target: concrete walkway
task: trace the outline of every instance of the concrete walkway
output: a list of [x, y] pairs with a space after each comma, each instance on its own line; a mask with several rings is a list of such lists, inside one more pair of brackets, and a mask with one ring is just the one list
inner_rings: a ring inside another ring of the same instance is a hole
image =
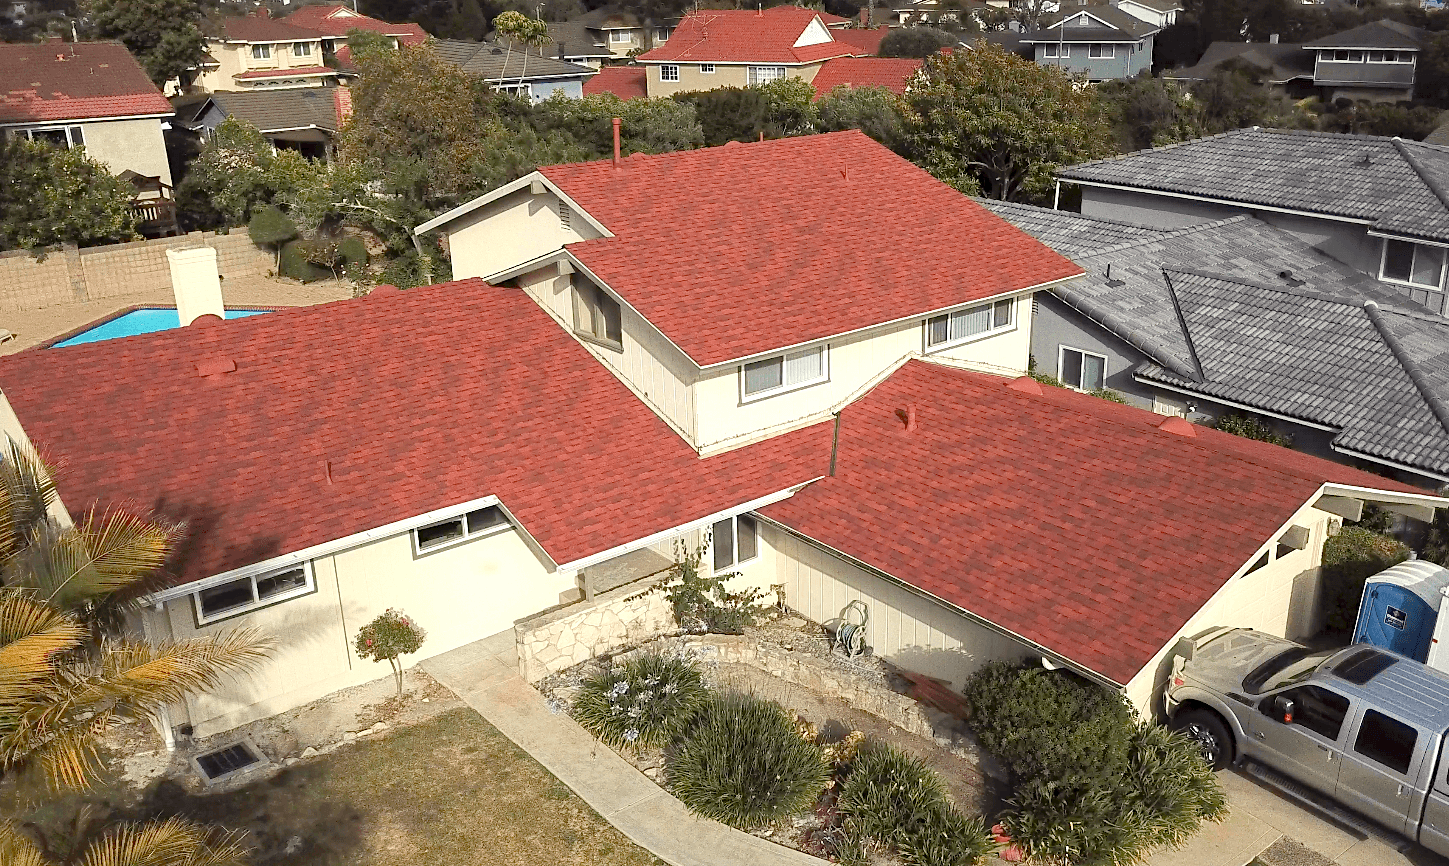
[[1149, 859], [1148, 866], [1244, 866], [1258, 857], [1271, 866], [1290, 863], [1300, 866], [1424, 866], [1444, 862], [1429, 852], [1402, 840], [1397, 846], [1378, 838], [1367, 837], [1334, 821], [1238, 771], [1230, 770], [1217, 774], [1228, 795], [1231, 812], [1224, 824], [1209, 824], [1181, 850], [1160, 852]]
[[532, 756], [631, 840], [673, 866], [820, 866], [821, 860], [711, 821], [700, 819], [564, 714], [551, 713], [540, 693], [523, 681], [517, 669], [513, 632], [509, 631], [421, 662], [421, 667]]

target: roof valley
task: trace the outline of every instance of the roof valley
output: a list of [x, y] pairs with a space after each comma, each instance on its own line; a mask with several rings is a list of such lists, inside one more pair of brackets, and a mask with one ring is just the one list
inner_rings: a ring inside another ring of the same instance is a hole
[[1449, 403], [1433, 390], [1425, 373], [1411, 357], [1401, 342], [1388, 326], [1377, 304], [1373, 301], [1366, 301], [1363, 306], [1363, 310], [1395, 358], [1405, 371], [1414, 386], [1419, 392], [1446, 433], [1449, 433]]

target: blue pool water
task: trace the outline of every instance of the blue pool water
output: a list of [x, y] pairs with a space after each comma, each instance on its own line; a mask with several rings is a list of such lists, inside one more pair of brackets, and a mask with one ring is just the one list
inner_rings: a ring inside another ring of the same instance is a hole
[[[130, 311], [58, 343], [53, 347], [63, 347], [161, 331], [180, 327], [179, 314], [175, 308], [148, 308]], [[227, 309], [224, 318], [231, 320], [271, 312], [266, 310]]]

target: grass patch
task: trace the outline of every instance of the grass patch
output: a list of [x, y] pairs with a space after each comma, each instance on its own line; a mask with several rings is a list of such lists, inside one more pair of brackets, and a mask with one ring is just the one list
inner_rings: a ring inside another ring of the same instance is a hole
[[530, 757], [474, 712], [460, 708], [376, 739], [360, 741], [229, 793], [193, 796], [171, 781], [149, 787], [140, 806], [110, 813], [115, 819], [180, 814], [208, 823], [248, 831], [255, 866], [410, 866], [425, 863], [531, 866], [536, 863], [624, 866], [660, 863], [652, 855], [634, 845]]

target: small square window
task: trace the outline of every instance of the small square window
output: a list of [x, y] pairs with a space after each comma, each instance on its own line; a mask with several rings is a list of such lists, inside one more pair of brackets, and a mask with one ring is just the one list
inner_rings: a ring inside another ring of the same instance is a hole
[[466, 524], [467, 532], [470, 536], [494, 531], [509, 525], [509, 521], [500, 507], [495, 505], [470, 512], [466, 515]]
[[609, 30], [609, 41], [614, 44], [628, 43], [633, 41], [630, 31], [626, 30]]
[[713, 568], [716, 573], [755, 560], [759, 556], [758, 527], [756, 520], [748, 515], [739, 515], [716, 522], [712, 528]]
[[1088, 54], [1089, 58], [1114, 58], [1114, 44], [1093, 43], [1089, 45], [1089, 49]]
[[702, 74], [715, 74], [715, 64], [699, 64], [699, 72]]
[[463, 519], [460, 517], [418, 528], [415, 532], [419, 551], [429, 550], [465, 538], [466, 532]]
[[256, 579], [258, 600], [265, 600], [280, 595], [305, 588], [307, 584], [307, 575], [305, 567], [299, 566], [292, 569], [273, 573]]
[[256, 44], [251, 47], [251, 54], [253, 59], [269, 59], [271, 55], [271, 49], [270, 45], [264, 44]]
[[666, 82], [675, 82], [679, 81], [679, 67], [676, 65], [662, 65], [660, 68], [660, 80]]
[[311, 47], [310, 43], [304, 42], [298, 42], [293, 44], [293, 55], [299, 57], [307, 57], [311, 56]]
[[1059, 376], [1064, 383], [1074, 389], [1085, 391], [1095, 391], [1105, 387], [1106, 357], [1097, 354], [1062, 346], [1060, 352]]

